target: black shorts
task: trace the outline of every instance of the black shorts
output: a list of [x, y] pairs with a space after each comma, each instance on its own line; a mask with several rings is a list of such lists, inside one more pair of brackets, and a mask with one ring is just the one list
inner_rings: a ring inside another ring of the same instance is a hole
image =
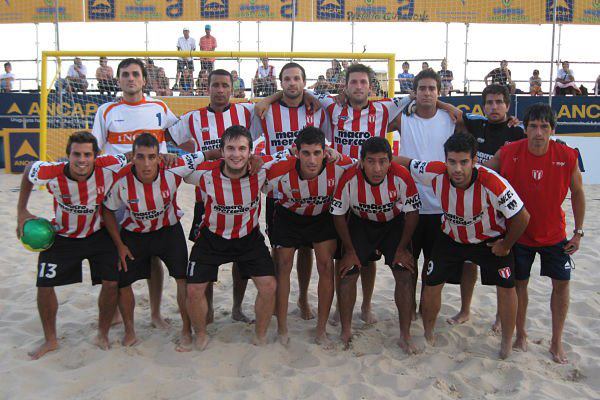
[[[360, 261], [362, 266], [366, 266], [371, 261], [376, 261], [383, 255], [385, 262], [390, 268], [395, 269], [393, 263], [395, 255], [401, 240], [404, 226], [404, 220], [403, 215], [399, 215], [392, 220], [387, 222], [379, 222], [363, 219], [351, 213], [348, 222], [348, 226], [353, 246]], [[355, 274], [359, 272], [358, 268], [354, 266], [347, 274]]]
[[40, 253], [38, 258], [37, 287], [53, 287], [82, 282], [82, 263], [85, 258], [89, 261], [93, 285], [104, 281], [118, 281], [119, 277], [118, 268], [118, 253], [112, 240], [104, 228], [85, 238], [69, 238], [57, 235], [52, 247]]
[[226, 239], [213, 233], [207, 227], [202, 227], [200, 234], [193, 247], [189, 259], [187, 274], [187, 283], [196, 283], [215, 282], [218, 278], [218, 270], [220, 265], [236, 261], [239, 271], [244, 279], [254, 277], [275, 275], [275, 268], [269, 251], [264, 241], [264, 237], [258, 227], [249, 234], [241, 238], [231, 239]]
[[194, 70], [193, 60], [186, 60], [178, 59], [177, 62], [177, 72], [182, 71], [185, 69]]
[[420, 214], [418, 224], [414, 232], [411, 240], [414, 259], [418, 260], [422, 251], [424, 259], [431, 259], [431, 255], [435, 239], [441, 230], [441, 222], [442, 214]]
[[[343, 244], [338, 234], [336, 250], [333, 256], [334, 260], [341, 260], [343, 255]], [[377, 261], [381, 259], [381, 255], [380, 252], [376, 251], [375, 252], [371, 254], [368, 261], [373, 262]], [[349, 219], [351, 215], [353, 215], [350, 211], [347, 215], [346, 213], [346, 219], [349, 224]]]
[[194, 208], [194, 212], [192, 224], [189, 234], [188, 239], [193, 242], [195, 242], [199, 235], [205, 211], [204, 203], [200, 202], [196, 202]]
[[124, 243], [129, 249], [135, 260], [127, 260], [128, 271], [121, 270], [119, 276], [119, 287], [125, 287], [129, 286], [136, 281], [143, 279], [149, 279], [151, 276], [151, 258], [157, 257], [164, 262], [169, 271], [169, 275], [176, 279], [185, 279], [188, 261], [187, 252], [187, 246], [183, 229], [179, 221], [177, 224], [162, 228], [156, 231], [144, 233], [139, 233], [133, 232], [123, 229], [121, 231], [121, 237]]
[[[507, 256], [499, 257], [493, 254], [486, 242], [475, 244], [462, 244], [455, 241], [446, 234], [440, 231], [436, 239], [432, 252], [431, 259], [426, 267], [425, 285], [433, 286], [448, 282], [453, 283], [459, 283], [464, 261], [469, 261], [480, 266], [482, 284], [511, 288], [515, 286], [514, 260], [512, 250]], [[495, 238], [490, 241], [499, 239]]]
[[338, 238], [333, 221], [332, 215], [328, 211], [316, 216], [305, 216], [294, 213], [279, 205], [276, 205], [273, 219], [272, 232], [270, 239], [271, 245], [274, 248], [282, 247], [285, 248], [291, 248], [312, 247], [312, 243], [318, 243]]
[[274, 223], [275, 205], [275, 198], [268, 196], [266, 196], [265, 218], [266, 228], [266, 233], [272, 245], [272, 232]]
[[558, 280], [570, 280], [571, 271], [574, 267], [571, 257], [564, 250], [564, 246], [569, 242], [566, 239], [552, 246], [536, 247], [525, 246], [518, 243], [514, 245], [513, 250], [515, 259], [516, 275], [516, 280], [526, 280], [530, 278], [532, 265], [534, 261], [536, 253], [540, 254], [541, 264], [540, 275], [549, 277]]

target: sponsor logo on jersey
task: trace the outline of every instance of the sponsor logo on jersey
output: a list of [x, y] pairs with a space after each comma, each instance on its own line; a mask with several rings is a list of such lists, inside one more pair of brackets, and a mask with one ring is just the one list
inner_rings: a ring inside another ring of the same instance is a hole
[[138, 204], [140, 200], [137, 198], [133, 199], [129, 199], [126, 201], [130, 204]]
[[499, 276], [505, 279], [508, 279], [511, 275], [511, 271], [510, 267], [505, 267], [503, 268], [498, 270]]
[[555, 161], [551, 163], [555, 166], [561, 167], [566, 165], [566, 162], [559, 162]]

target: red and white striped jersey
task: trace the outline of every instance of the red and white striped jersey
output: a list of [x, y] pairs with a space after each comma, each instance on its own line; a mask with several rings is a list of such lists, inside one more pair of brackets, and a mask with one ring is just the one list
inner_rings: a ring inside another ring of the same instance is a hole
[[314, 126], [320, 128], [324, 131], [327, 138], [331, 137], [330, 130], [330, 125], [323, 108], [315, 111], [307, 111], [306, 107], [303, 102], [299, 107], [291, 107], [280, 101], [275, 103], [271, 104], [263, 120], [255, 114], [251, 129], [254, 137], [264, 136], [265, 140], [265, 154], [270, 155], [287, 149], [293, 146], [296, 138], [300, 130], [307, 126]]
[[161, 164], [158, 175], [152, 183], [144, 184], [135, 176], [135, 168], [132, 164], [120, 172], [117, 180], [104, 201], [105, 207], [111, 210], [116, 210], [125, 206], [125, 216], [121, 225], [124, 229], [135, 232], [143, 233], [155, 231], [168, 226], [175, 225], [184, 214], [177, 205], [177, 190], [184, 177], [194, 172], [197, 166], [205, 160], [202, 152], [182, 155], [174, 167], [166, 168]]
[[[250, 233], [258, 226], [260, 213], [261, 191], [266, 181], [266, 166], [260, 169], [257, 174], [236, 179], [229, 178], [222, 173], [224, 161], [217, 160], [205, 162], [199, 165], [193, 173], [184, 178], [185, 182], [195, 185], [200, 188], [201, 200], [205, 206], [205, 211], [202, 226], [206, 226], [209, 230], [217, 235], [227, 239], [244, 237]], [[272, 161], [271, 157], [263, 155], [263, 161]]]
[[55, 217], [52, 222], [57, 227], [57, 234], [71, 238], [84, 238], [96, 232], [102, 227], [102, 223], [100, 214], [103, 201], [117, 177], [117, 173], [128, 163], [124, 155], [101, 156], [96, 159], [93, 172], [86, 181], [78, 181], [71, 179], [68, 175], [68, 162], [50, 162], [38, 161], [33, 164], [28, 176], [29, 181], [35, 185], [46, 185], [49, 192], [54, 196], [53, 205]]
[[358, 167], [349, 169], [343, 174], [338, 184], [331, 206], [331, 214], [336, 215], [345, 215], [350, 208], [354, 214], [364, 219], [381, 222], [386, 222], [391, 220], [402, 212], [409, 212], [419, 210], [421, 203], [415, 183], [406, 168], [391, 162], [387, 175], [379, 185], [373, 185], [368, 182], [362, 169]]
[[318, 98], [325, 109], [331, 125], [330, 134], [331, 136], [327, 138], [331, 143], [332, 147], [342, 154], [348, 155], [353, 158], [358, 158], [362, 144], [371, 137], [381, 137], [385, 138], [388, 130], [388, 125], [402, 110], [410, 101], [409, 97], [401, 98], [386, 99], [378, 101], [369, 101], [366, 107], [362, 109], [354, 109], [348, 104], [341, 106], [336, 104], [332, 98], [328, 96], [323, 95]]
[[268, 190], [275, 189], [278, 194], [276, 203], [297, 214], [307, 216], [316, 216], [328, 211], [338, 182], [345, 170], [355, 167], [355, 160], [345, 156], [336, 163], [326, 163], [321, 173], [315, 178], [308, 180], [301, 179], [299, 171], [301, 161], [294, 157], [272, 163], [268, 166], [267, 177], [268, 181], [265, 187]]
[[99, 148], [107, 154], [114, 155], [131, 151], [133, 142], [139, 134], [147, 132], [156, 137], [160, 144], [159, 153], [168, 153], [165, 138], [165, 131], [177, 122], [178, 118], [174, 115], [164, 102], [144, 95], [143, 100], [133, 103], [122, 100], [106, 103], [100, 106], [96, 113], [92, 133], [97, 139]]
[[250, 130], [254, 105], [253, 103], [232, 103], [222, 112], [216, 112], [209, 106], [187, 112], [180, 118], [179, 122], [169, 129], [169, 134], [177, 145], [193, 140], [197, 150], [206, 151], [220, 148], [220, 139], [226, 129], [235, 125], [240, 125]]
[[460, 243], [478, 243], [504, 234], [506, 230], [505, 220], [510, 218], [519, 213], [523, 207], [523, 203], [516, 192], [508, 182], [494, 171], [480, 165], [475, 165], [473, 183], [466, 189], [455, 188], [450, 181], [445, 163], [438, 161], [426, 161], [412, 160], [410, 166], [411, 173], [415, 180], [424, 185], [430, 185], [443, 210], [442, 223], [442, 230], [454, 240]]

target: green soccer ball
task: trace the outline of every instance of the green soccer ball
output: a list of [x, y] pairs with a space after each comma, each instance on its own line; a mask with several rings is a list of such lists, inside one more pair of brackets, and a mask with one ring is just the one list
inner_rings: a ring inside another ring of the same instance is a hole
[[23, 245], [28, 251], [39, 252], [49, 249], [53, 245], [55, 237], [55, 230], [51, 222], [43, 218], [39, 218], [37, 219], [33, 219], [26, 221], [23, 227], [23, 233], [21, 237], [21, 241]]

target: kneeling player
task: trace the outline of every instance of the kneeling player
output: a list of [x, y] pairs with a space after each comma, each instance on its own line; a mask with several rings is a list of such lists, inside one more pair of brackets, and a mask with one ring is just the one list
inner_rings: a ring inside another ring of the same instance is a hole
[[432, 251], [432, 258], [427, 267], [422, 309], [426, 341], [433, 345], [435, 322], [441, 306], [441, 294], [445, 282], [460, 283], [463, 262], [468, 260], [480, 266], [482, 284], [497, 286], [498, 306], [502, 328], [501, 359], [507, 358], [511, 352], [511, 339], [515, 328], [517, 304], [515, 288], [514, 263], [511, 248], [527, 227], [529, 216], [517, 194], [507, 181], [490, 169], [477, 164], [477, 141], [472, 135], [454, 134], [444, 144], [446, 163], [437, 161], [427, 162], [400, 157], [400, 163], [409, 167], [415, 181], [431, 186], [443, 209], [442, 230], [438, 235]]
[[252, 139], [247, 129], [241, 126], [230, 126], [221, 136], [221, 149], [223, 160], [201, 164], [194, 173], [184, 179], [199, 187], [202, 201], [205, 205], [205, 211], [199, 234], [190, 254], [187, 275], [187, 306], [189, 315], [196, 334], [195, 348], [202, 350], [208, 345], [208, 339], [206, 329], [208, 306], [206, 295], [208, 283], [217, 281], [219, 265], [236, 262], [243, 277], [252, 279], [258, 290], [255, 306], [256, 322], [254, 344], [266, 344], [266, 334], [275, 304], [276, 281], [273, 262], [258, 225], [260, 211], [261, 191], [266, 181], [266, 169], [260, 169], [257, 174], [249, 176], [248, 172], [249, 160], [252, 148]]
[[[416, 353], [416, 348], [411, 342], [410, 332], [412, 301], [412, 273], [414, 273], [414, 261], [409, 247], [410, 239], [418, 222], [419, 196], [414, 182], [405, 168], [391, 162], [392, 156], [390, 144], [384, 138], [374, 137], [363, 142], [360, 155], [362, 166], [347, 170], [342, 176], [338, 184], [331, 208], [336, 229], [342, 241], [343, 257], [339, 265], [338, 301], [342, 328], [342, 341], [348, 346], [352, 336], [351, 330], [352, 314], [356, 299], [356, 287], [359, 269], [367, 264], [377, 250], [385, 256], [385, 262], [392, 270], [396, 282], [395, 293], [395, 301], [398, 308], [401, 338], [398, 343], [406, 353]], [[345, 215], [351, 209], [348, 219]]]
[[46, 353], [59, 348], [56, 333], [56, 319], [58, 303], [54, 287], [82, 282], [82, 261], [88, 258], [92, 276], [101, 281], [102, 287], [99, 297], [99, 315], [97, 345], [104, 350], [109, 348], [108, 334], [112, 317], [117, 305], [118, 258], [116, 250], [107, 233], [101, 226], [100, 210], [105, 194], [113, 184], [116, 174], [127, 162], [123, 155], [96, 157], [99, 151], [96, 139], [90, 132], [76, 132], [69, 137], [67, 148], [68, 162], [53, 163], [40, 161], [28, 166], [23, 175], [17, 209], [18, 217], [18, 227], [17, 234], [20, 238], [25, 221], [35, 218], [27, 209], [28, 200], [34, 185], [46, 184], [48, 190], [54, 197], [54, 223], [57, 232], [53, 246], [39, 254], [37, 281], [37, 302], [46, 341], [36, 350], [29, 354], [34, 359], [38, 359]]
[[[200, 152], [186, 155], [178, 159], [173, 167], [167, 168], [160, 164], [159, 151], [159, 144], [156, 138], [148, 133], [142, 133], [133, 142], [133, 160], [131, 168], [124, 169], [106, 199], [103, 215], [107, 228], [118, 250], [120, 271], [119, 288], [119, 308], [123, 317], [125, 332], [123, 345], [130, 346], [137, 342], [134, 327], [134, 313], [135, 301], [131, 285], [134, 281], [151, 278], [151, 259], [156, 256], [165, 263], [171, 276], [177, 280], [177, 299], [183, 324], [178, 350], [185, 351], [191, 349], [191, 328], [185, 305], [186, 291], [187, 246], [184, 233], [179, 220], [183, 214], [179, 208], [176, 200], [177, 190], [184, 177], [194, 172], [196, 167], [204, 160], [204, 153]], [[114, 211], [125, 207], [125, 215], [121, 225], [123, 229], [120, 233]]]
[[276, 202], [271, 234], [271, 243], [273, 247], [277, 270], [277, 303], [278, 335], [283, 345], [288, 343], [287, 315], [290, 286], [290, 277], [294, 255], [297, 249], [307, 247], [314, 248], [319, 276], [318, 289], [318, 314], [316, 336], [316, 342], [330, 348], [331, 343], [326, 334], [326, 326], [334, 294], [333, 256], [335, 252], [337, 236], [329, 208], [336, 184], [346, 168], [352, 167], [352, 160], [346, 156], [336, 164], [326, 162], [325, 135], [319, 128], [308, 126], [300, 131], [295, 141], [298, 156], [271, 164], [268, 173], [268, 188], [276, 190], [280, 195]]

